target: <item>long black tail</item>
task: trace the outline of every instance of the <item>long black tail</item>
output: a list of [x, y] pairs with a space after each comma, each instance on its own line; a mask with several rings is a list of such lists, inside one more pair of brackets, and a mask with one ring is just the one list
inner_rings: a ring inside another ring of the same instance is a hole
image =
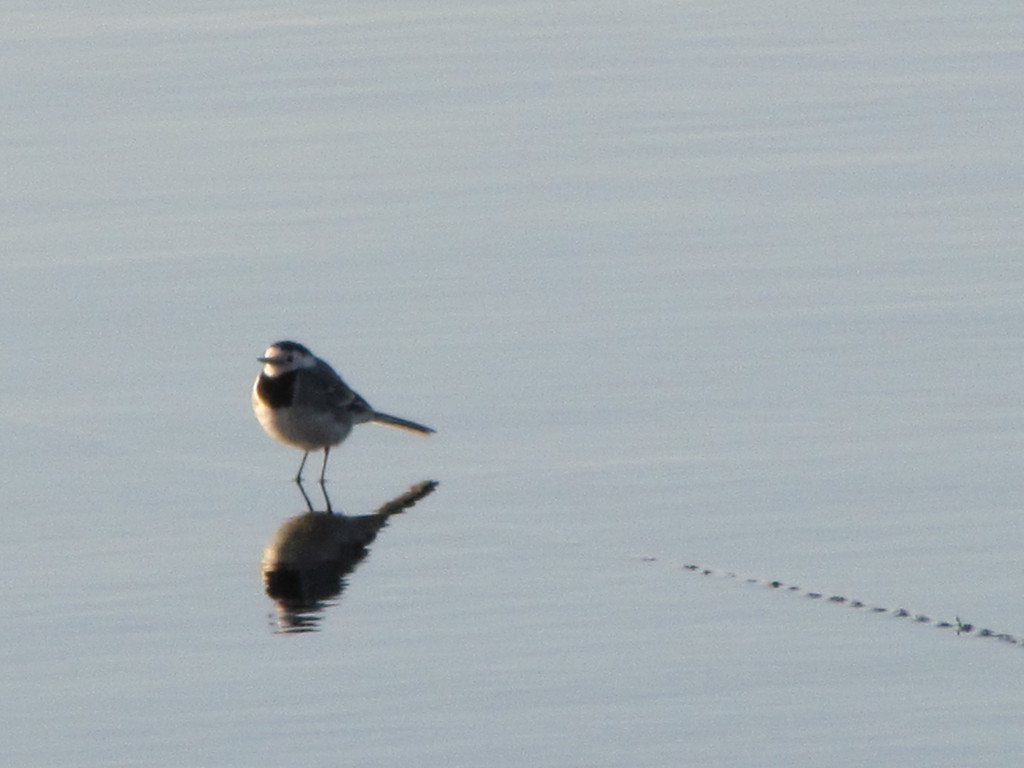
[[391, 426], [422, 434], [430, 434], [436, 431], [431, 428], [402, 418], [379, 412], [375, 412], [371, 421]]

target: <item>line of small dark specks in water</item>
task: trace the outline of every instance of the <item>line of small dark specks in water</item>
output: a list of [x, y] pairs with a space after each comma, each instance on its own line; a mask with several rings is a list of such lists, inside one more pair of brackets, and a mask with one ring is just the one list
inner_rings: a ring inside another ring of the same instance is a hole
[[1024, 647], [1024, 639], [1014, 635], [980, 627], [963, 621], [957, 616], [954, 621], [937, 620], [923, 614], [917, 614], [902, 608], [894, 609], [878, 606], [871, 606], [859, 600], [852, 599], [839, 595], [828, 596], [824, 593], [805, 590], [798, 586], [788, 585], [781, 581], [742, 577], [732, 572], [722, 572], [690, 564], [683, 566], [684, 570], [704, 576], [721, 576], [754, 585], [763, 585], [776, 590], [800, 594], [808, 598], [865, 610], [875, 614], [888, 614], [898, 618], [911, 618], [914, 623], [933, 626], [940, 629], [954, 629], [957, 635], [971, 635], [997, 640], [1008, 644]]

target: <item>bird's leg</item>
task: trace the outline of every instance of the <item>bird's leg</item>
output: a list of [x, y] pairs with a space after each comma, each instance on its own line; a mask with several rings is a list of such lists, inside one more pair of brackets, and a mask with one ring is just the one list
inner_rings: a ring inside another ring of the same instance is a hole
[[326, 511], [329, 515], [334, 513], [332, 503], [326, 490], [326, 486], [321, 484], [321, 489], [326, 505]]
[[302, 472], [310, 451], [306, 451], [300, 464], [300, 466], [296, 475], [295, 480], [296, 483], [301, 484], [302, 480]]
[[305, 490], [304, 486], [301, 481], [297, 482], [297, 486], [306, 503], [309, 512], [314, 512], [315, 510], [309, 497]]
[[324, 457], [319, 482], [322, 486], [325, 482], [325, 473], [330, 451], [330, 446], [324, 447]]
[[333, 514], [333, 510], [331, 502], [326, 490], [325, 479], [325, 473], [330, 450], [330, 445], [324, 448], [324, 458], [319, 482], [326, 505], [326, 511]]

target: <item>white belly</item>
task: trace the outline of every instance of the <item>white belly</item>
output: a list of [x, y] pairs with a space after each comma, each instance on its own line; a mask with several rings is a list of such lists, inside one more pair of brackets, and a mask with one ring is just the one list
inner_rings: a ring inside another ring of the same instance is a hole
[[271, 409], [264, 405], [254, 394], [252, 402], [254, 412], [259, 422], [267, 433], [282, 443], [307, 451], [319, 450], [339, 444], [347, 437], [352, 427], [351, 419], [340, 420], [333, 414], [304, 407], [290, 407]]

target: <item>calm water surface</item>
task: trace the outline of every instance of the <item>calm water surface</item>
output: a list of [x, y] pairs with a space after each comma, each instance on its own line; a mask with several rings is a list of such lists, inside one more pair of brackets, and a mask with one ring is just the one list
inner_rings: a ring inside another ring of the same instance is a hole
[[[0, 561], [7, 623], [0, 644], [2, 763], [21, 766], [482, 765], [967, 765], [1000, 761], [1021, 751], [1023, 645], [935, 627], [945, 619], [1024, 637], [1021, 508], [1024, 446], [1021, 89], [1024, 14], [1006, 2], [764, 6], [760, 3], [349, 3], [91, 4], [88, 9], [16, 5], [4, 11], [1, 308], [5, 378], [0, 392], [5, 509]], [[290, 480], [300, 455], [266, 438], [250, 413], [247, 394], [263, 348], [293, 337], [327, 357], [374, 406], [436, 426], [432, 438], [361, 426], [332, 459], [329, 489], [336, 506], [359, 518], [426, 479], [439, 488], [385, 525], [312, 605], [283, 607], [264, 592], [263, 549], [307, 507]], [[865, 601], [859, 610], [805, 597], [808, 591]], [[897, 619], [901, 607], [930, 620]]]

